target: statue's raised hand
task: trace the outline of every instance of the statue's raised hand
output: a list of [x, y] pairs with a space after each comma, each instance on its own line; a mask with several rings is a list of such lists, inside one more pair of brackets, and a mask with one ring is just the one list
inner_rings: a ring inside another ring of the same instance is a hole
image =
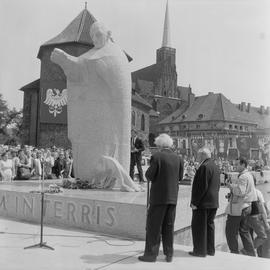
[[52, 51], [51, 56], [50, 58], [52, 62], [59, 64], [66, 60], [67, 59], [67, 55], [63, 50], [56, 48]]

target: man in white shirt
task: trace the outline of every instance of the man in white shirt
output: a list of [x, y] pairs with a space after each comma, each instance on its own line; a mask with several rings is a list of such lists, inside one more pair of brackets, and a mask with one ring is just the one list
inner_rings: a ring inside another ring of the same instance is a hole
[[257, 197], [253, 177], [247, 170], [247, 160], [244, 158], [240, 158], [237, 162], [237, 168], [239, 172], [239, 176], [235, 183], [228, 183], [227, 181], [227, 186], [230, 190], [230, 195], [229, 202], [226, 209], [226, 213], [228, 214], [227, 218], [225, 231], [226, 235], [227, 243], [231, 252], [231, 253], [239, 254], [238, 243], [238, 235], [239, 233], [244, 247], [244, 252], [246, 255], [255, 256], [255, 252], [253, 242], [249, 230], [248, 221], [248, 217], [251, 212], [251, 202], [257, 200]]

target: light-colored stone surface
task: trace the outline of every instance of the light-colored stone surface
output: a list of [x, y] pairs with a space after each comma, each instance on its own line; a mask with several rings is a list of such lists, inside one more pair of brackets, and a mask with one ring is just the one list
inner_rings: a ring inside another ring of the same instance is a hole
[[[144, 239], [145, 235], [146, 207], [146, 192], [124, 193], [117, 190], [110, 191], [102, 190], [68, 190], [64, 189], [62, 193], [45, 195], [46, 204], [45, 223], [58, 226], [65, 228], [78, 228], [86, 230], [112, 234], [113, 235], [120, 235], [137, 239]], [[40, 194], [29, 192], [35, 190], [40, 190], [40, 187], [34, 182], [32, 186], [27, 182], [23, 186], [21, 181], [14, 183], [0, 183], [0, 216], [11, 217], [21, 220], [33, 222], [39, 222], [40, 216]], [[185, 227], [190, 226], [191, 222], [190, 196], [191, 186], [180, 186], [175, 227], [175, 232]], [[226, 205], [225, 194], [227, 193], [227, 189], [222, 188], [220, 192], [220, 208], [217, 214], [223, 214]]]
[[93, 270], [103, 269], [132, 270], [138, 269], [141, 270], [149, 269], [158, 270], [171, 269], [178, 270], [180, 269], [187, 270], [226, 270], [230, 269], [249, 270], [269, 270], [270, 260], [251, 257], [221, 252], [217, 252], [214, 257], [210, 256], [203, 258], [195, 258], [187, 254], [193, 247], [174, 245], [175, 251], [174, 258], [172, 263], [166, 263], [161, 250], [156, 263], [146, 263], [138, 261], [137, 257], [143, 253], [144, 247], [144, 241], [136, 241], [120, 238], [113, 238], [109, 236], [75, 231], [63, 230], [47, 227], [44, 228], [44, 240], [47, 244], [55, 249], [54, 251], [39, 248], [35, 249], [25, 249], [23, 248], [40, 242], [39, 234], [40, 230], [39, 226], [2, 219], [0, 219], [0, 269], [7, 270]]
[[[59, 49], [55, 49], [52, 53], [51, 60], [61, 66], [67, 78], [68, 100], [68, 136], [72, 144], [74, 159], [74, 169], [76, 177], [100, 183], [106, 178], [110, 177], [112, 182], [116, 174], [110, 171], [118, 170], [119, 165], [112, 161], [110, 166], [106, 166], [108, 159], [105, 157], [112, 157], [122, 165], [123, 169], [116, 176], [122, 187], [123, 182], [132, 189], [136, 189], [129, 177], [130, 149], [131, 107], [131, 76], [126, 55], [116, 44], [112, 42], [107, 31], [98, 25], [95, 29], [96, 22], [91, 27], [91, 36], [95, 43], [95, 47], [82, 55], [77, 57], [72, 56]], [[99, 39], [95, 40], [95, 33], [100, 33]]]
[[[145, 235], [145, 225], [146, 207], [143, 205], [123, 203], [116, 201], [107, 201], [91, 199], [91, 192], [87, 192], [89, 198], [85, 198], [73, 196], [66, 196], [63, 194], [45, 194], [45, 210], [44, 223], [67, 228], [77, 228], [89, 231], [93, 231], [115, 235], [122, 235], [126, 237], [131, 237], [137, 239], [143, 239]], [[11, 217], [21, 221], [25, 221], [37, 223], [40, 221], [41, 197], [39, 193], [32, 193], [3, 190], [0, 190], [0, 215], [6, 217]]]

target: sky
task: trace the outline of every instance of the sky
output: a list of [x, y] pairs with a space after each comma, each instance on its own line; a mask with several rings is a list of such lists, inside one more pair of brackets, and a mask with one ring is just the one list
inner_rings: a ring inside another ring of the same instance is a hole
[[[222, 93], [234, 103], [250, 102], [252, 106], [270, 106], [270, 1], [266, 0], [169, 0], [171, 43], [176, 50], [176, 65], [178, 77], [178, 85], [185, 86], [191, 85], [193, 93], [197, 96], [204, 95], [209, 92]], [[0, 91], [10, 108], [14, 107], [20, 109], [23, 105], [23, 92], [19, 91], [21, 87], [39, 78], [40, 74], [40, 61], [37, 57], [39, 47], [48, 40], [56, 36], [84, 9], [85, 1], [77, 0], [0, 0]], [[120, 45], [133, 59], [130, 65], [132, 71], [142, 68], [155, 63], [156, 49], [161, 47], [166, 4], [167, 0], [89, 0], [87, 4], [88, 11], [99, 21], [103, 22], [107, 28], [111, 30], [114, 41]]]

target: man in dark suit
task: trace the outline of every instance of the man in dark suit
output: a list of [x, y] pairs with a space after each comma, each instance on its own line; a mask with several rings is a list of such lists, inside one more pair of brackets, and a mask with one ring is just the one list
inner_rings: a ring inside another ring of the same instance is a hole
[[152, 155], [150, 162], [150, 166], [145, 174], [148, 181], [151, 181], [150, 197], [146, 225], [146, 240], [144, 254], [143, 256], [138, 257], [139, 260], [149, 262], [155, 262], [159, 252], [160, 243], [160, 239], [162, 236], [163, 252], [166, 257], [166, 262], [171, 262], [173, 255], [173, 243], [174, 225], [178, 192], [178, 184], [179, 180], [182, 180], [183, 174], [183, 160], [173, 152], [171, 148], [173, 144], [173, 141], [169, 135], [165, 134], [161, 134], [155, 139], [155, 143], [158, 147], [159, 151]]
[[193, 211], [191, 227], [192, 228], [193, 246], [193, 251], [188, 253], [193, 256], [204, 257], [207, 255], [213, 256], [215, 253], [215, 228], [214, 221], [217, 209], [219, 205], [220, 173], [218, 167], [211, 158], [211, 151], [207, 148], [201, 148], [198, 152], [198, 158], [201, 163], [195, 174], [192, 187], [191, 203], [191, 207]]
[[131, 138], [131, 152], [130, 171], [130, 176], [133, 180], [134, 176], [134, 168], [136, 164], [139, 175], [139, 182], [144, 182], [143, 173], [141, 165], [142, 153], [143, 152], [145, 148], [142, 140], [137, 136], [137, 132], [134, 130], [132, 130], [131, 133], [132, 137]]

